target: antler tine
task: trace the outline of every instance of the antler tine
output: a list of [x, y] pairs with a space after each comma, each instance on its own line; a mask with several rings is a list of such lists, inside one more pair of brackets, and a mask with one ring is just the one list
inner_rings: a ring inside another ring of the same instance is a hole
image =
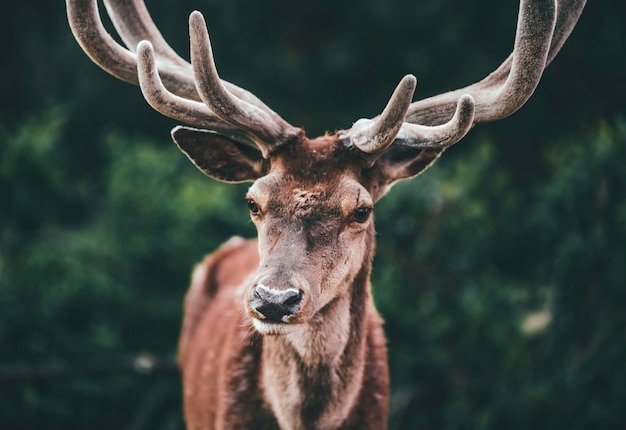
[[[138, 64], [137, 55], [119, 45], [105, 30], [100, 19], [96, 0], [66, 0], [69, 23], [73, 33], [80, 45], [90, 58], [103, 69], [119, 79], [138, 85], [140, 84], [137, 70]], [[195, 98], [199, 100], [193, 80], [176, 70], [164, 67], [163, 76], [164, 84], [158, 79], [160, 86], [152, 85], [151, 97], [149, 103], [159, 111], [169, 117], [193, 125], [211, 124], [221, 131], [234, 128], [229, 124], [224, 122], [206, 107], [197, 118], [188, 114], [195, 109], [189, 107], [200, 103], [179, 97], [174, 99], [169, 91], [163, 91], [165, 84], [170, 88], [175, 88], [178, 94], [191, 95], [189, 88], [191, 84]], [[187, 107], [183, 108], [186, 103]]]
[[[489, 108], [485, 99], [491, 97], [503, 87], [508, 80], [517, 79], [526, 80], [525, 76], [514, 76], [511, 72], [514, 61], [515, 55], [519, 55], [517, 33], [515, 51], [493, 72], [482, 80], [466, 87], [424, 99], [413, 103], [409, 109], [407, 116], [408, 122], [426, 125], [438, 124], [447, 120], [452, 116], [458, 99], [464, 94], [471, 94], [476, 98], [477, 112], [474, 123], [490, 121], [503, 118], [511, 114], [520, 107], [531, 95], [537, 83], [533, 85], [531, 91], [514, 110], [512, 105], [508, 110], [501, 111], [500, 115], [494, 115], [494, 110]], [[544, 68], [552, 61], [563, 45], [579, 18], [587, 0], [557, 0], [556, 5], [557, 17], [551, 37], [548, 37], [549, 49], [547, 57], [539, 74], [536, 79], [540, 78]], [[524, 16], [523, 11], [527, 9], [534, 9], [534, 13], [541, 12], [541, 8], [546, 7], [544, 0], [533, 6], [532, 2], [526, 1], [520, 5], [520, 25]], [[554, 9], [553, 0], [546, 5], [550, 10]], [[522, 27], [518, 24], [518, 34]], [[519, 68], [516, 72], [526, 72]]]
[[[117, 78], [135, 85], [140, 85], [137, 76], [137, 57], [134, 52], [128, 50], [119, 45], [108, 33], [101, 23], [97, 0], [66, 0], [68, 20], [74, 36], [85, 53], [101, 68]], [[158, 64], [164, 84], [169, 90], [178, 95], [193, 100], [201, 101], [197, 92], [190, 72], [186, 74], [184, 69], [168, 61]]]
[[165, 58], [172, 63], [183, 68], [189, 68], [190, 64], [179, 56], [169, 45], [165, 40], [154, 23], [147, 9], [143, 0], [102, 0], [114, 26], [125, 45], [132, 51], [137, 50], [140, 42], [144, 40], [150, 41], [152, 45], [157, 58]]
[[587, 0], [557, 0], [557, 18], [546, 66], [551, 62], [560, 50], [571, 33], [583, 10]]
[[169, 92], [162, 82], [158, 73], [154, 50], [150, 41], [142, 40], [137, 47], [137, 54], [138, 58], [137, 67], [140, 88], [147, 102], [157, 111], [168, 117], [182, 121], [186, 123], [215, 130], [232, 130], [232, 126], [219, 118], [203, 103], [183, 98]]
[[292, 126], [278, 116], [274, 116], [263, 110], [234, 96], [224, 87], [215, 67], [212, 50], [204, 18], [200, 12], [196, 11], [190, 15], [189, 23], [192, 65], [198, 91], [204, 103], [216, 113], [219, 117], [237, 127], [241, 127], [255, 137], [255, 142], [263, 151], [266, 156], [272, 146], [278, 146], [300, 133], [300, 129]]
[[417, 148], [428, 148], [443, 149], [456, 143], [462, 139], [469, 131], [474, 124], [475, 112], [475, 101], [471, 95], [465, 93], [458, 101], [454, 115], [447, 123], [437, 126], [426, 126], [414, 124], [407, 122], [403, 124], [395, 140], [395, 144], [402, 146]]
[[[135, 51], [140, 41], [147, 40], [152, 43], [159, 69], [167, 64], [169, 68], [180, 68], [188, 81], [184, 87], [185, 91], [178, 93], [174, 87], [172, 91], [177, 95], [197, 101], [201, 100], [197, 92], [192, 78], [193, 74], [190, 63], [179, 56], [167, 43], [154, 23], [147, 9], [143, 0], [104, 0], [104, 4], [115, 28], [125, 44], [131, 51]], [[222, 81], [228, 91], [245, 101], [267, 111], [274, 112], [254, 95], [248, 91], [228, 82]]]
[[66, 6], [69, 25], [74, 36], [83, 50], [93, 62], [112, 75], [121, 80], [131, 83], [138, 84], [136, 73], [136, 56], [132, 53], [118, 45], [115, 41], [105, 30], [100, 19], [98, 8], [96, 1], [74, 0], [66, 0]]
[[[139, 84], [137, 73], [137, 56], [132, 52], [122, 47], [108, 34], [101, 21], [96, 0], [66, 0], [68, 19], [73, 34], [81, 47], [92, 60], [103, 69], [118, 79], [137, 85]], [[158, 64], [165, 87], [179, 96], [194, 100], [201, 101], [190, 74], [169, 62]]]
[[447, 123], [437, 126], [427, 126], [412, 124], [404, 121], [416, 84], [416, 79], [411, 75], [406, 75], [397, 87], [382, 114], [373, 120], [363, 119], [358, 120], [346, 134], [339, 136], [347, 146], [354, 145], [370, 159], [374, 160], [394, 143], [399, 145], [420, 148], [444, 148], [457, 142], [465, 136], [473, 124], [475, 103], [473, 97], [469, 95], [462, 96], [458, 101], [454, 115]]
[[397, 86], [382, 114], [373, 120], [365, 119], [361, 119], [354, 123], [348, 134], [339, 136], [349, 145], [354, 145], [362, 152], [368, 154], [377, 154], [387, 148], [392, 144], [402, 125], [411, 102], [417, 83], [416, 78], [412, 75], [406, 75]]
[[545, 67], [556, 21], [556, 5], [555, 0], [522, 0], [520, 6], [514, 48], [510, 73], [505, 81], [500, 87], [476, 92], [474, 96], [477, 101], [476, 119], [480, 121], [487, 121], [500, 119], [510, 115], [517, 110], [529, 99], [539, 82]]

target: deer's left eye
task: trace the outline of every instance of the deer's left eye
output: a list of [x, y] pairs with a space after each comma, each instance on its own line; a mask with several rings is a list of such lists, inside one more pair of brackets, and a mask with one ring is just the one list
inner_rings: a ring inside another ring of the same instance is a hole
[[355, 221], [359, 223], [363, 223], [367, 221], [369, 218], [371, 214], [372, 210], [372, 208], [368, 207], [360, 207], [355, 210], [353, 216]]
[[246, 202], [249, 209], [251, 213], [255, 215], [259, 213], [261, 211], [260, 210], [257, 204], [254, 200], [250, 199], [246, 199]]

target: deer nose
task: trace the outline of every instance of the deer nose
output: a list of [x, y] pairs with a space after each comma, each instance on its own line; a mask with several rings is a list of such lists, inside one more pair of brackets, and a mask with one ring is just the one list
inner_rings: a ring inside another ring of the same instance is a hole
[[252, 296], [250, 303], [251, 308], [259, 314], [263, 316], [265, 321], [270, 322], [286, 322], [287, 318], [296, 314], [300, 309], [304, 294], [302, 290], [291, 288], [284, 290], [278, 290], [267, 287], [263, 284], [259, 284], [253, 289]]

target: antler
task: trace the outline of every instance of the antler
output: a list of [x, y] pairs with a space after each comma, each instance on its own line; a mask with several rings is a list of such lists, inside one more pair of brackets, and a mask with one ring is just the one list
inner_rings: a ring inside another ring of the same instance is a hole
[[[408, 147], [443, 149], [457, 142], [464, 137], [474, 124], [502, 119], [517, 111], [531, 96], [538, 84], [544, 69], [556, 55], [571, 32], [584, 7], [586, 0], [521, 0], [513, 53], [497, 69], [481, 81], [457, 90], [445, 93], [409, 104], [415, 88], [406, 84], [407, 76], [402, 80], [383, 113], [374, 119], [359, 119], [351, 129], [341, 134], [340, 139], [348, 146], [354, 146], [370, 157], [376, 158], [393, 144]], [[404, 112], [404, 115], [387, 116], [387, 112]]]
[[166, 42], [152, 20], [142, 0], [104, 0], [105, 6], [115, 27], [128, 49], [121, 46], [106, 32], [101, 21], [96, 0], [66, 0], [68, 19], [73, 33], [80, 45], [90, 58], [103, 69], [117, 78], [140, 86], [146, 99], [154, 109], [171, 118], [193, 125], [229, 132], [244, 133], [256, 143], [266, 156], [271, 150], [299, 133], [300, 129], [289, 124], [251, 93], [219, 78], [214, 62], [204, 20], [199, 12], [194, 12], [190, 18], [190, 33], [192, 41], [192, 60], [193, 66], [180, 57]]
[[[121, 46], [106, 32], [100, 19], [96, 0], [66, 0], [69, 23], [81, 47], [96, 64], [117, 78], [140, 85], [146, 99], [153, 108], [167, 116], [189, 124], [226, 132], [243, 133], [254, 141], [266, 157], [272, 150], [301, 133], [301, 129], [293, 127], [251, 93], [220, 79], [215, 66], [205, 21], [198, 11], [190, 15], [191, 64], [180, 57], [166, 42], [156, 27], [142, 0], [103, 0], [115, 27], [128, 49]], [[587, 0], [521, 0], [513, 53], [493, 72], [482, 80], [466, 87], [411, 103], [417, 80], [411, 75], [405, 76], [399, 84], [382, 114], [376, 118], [358, 120], [350, 130], [341, 133], [339, 138], [347, 146], [354, 146], [373, 161], [392, 145], [442, 150], [463, 138], [475, 123], [499, 120], [518, 110], [532, 95], [546, 66], [551, 62], [571, 32]]]

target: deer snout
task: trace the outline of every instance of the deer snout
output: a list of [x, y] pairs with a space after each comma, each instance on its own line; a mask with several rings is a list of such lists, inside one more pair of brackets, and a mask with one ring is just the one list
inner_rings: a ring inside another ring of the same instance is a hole
[[289, 318], [295, 315], [300, 311], [302, 302], [304, 297], [304, 292], [298, 289], [290, 288], [283, 290], [275, 290], [260, 283], [253, 289], [249, 305], [253, 311], [262, 317], [265, 322], [272, 322], [276, 323], [283, 322], [289, 322]]

